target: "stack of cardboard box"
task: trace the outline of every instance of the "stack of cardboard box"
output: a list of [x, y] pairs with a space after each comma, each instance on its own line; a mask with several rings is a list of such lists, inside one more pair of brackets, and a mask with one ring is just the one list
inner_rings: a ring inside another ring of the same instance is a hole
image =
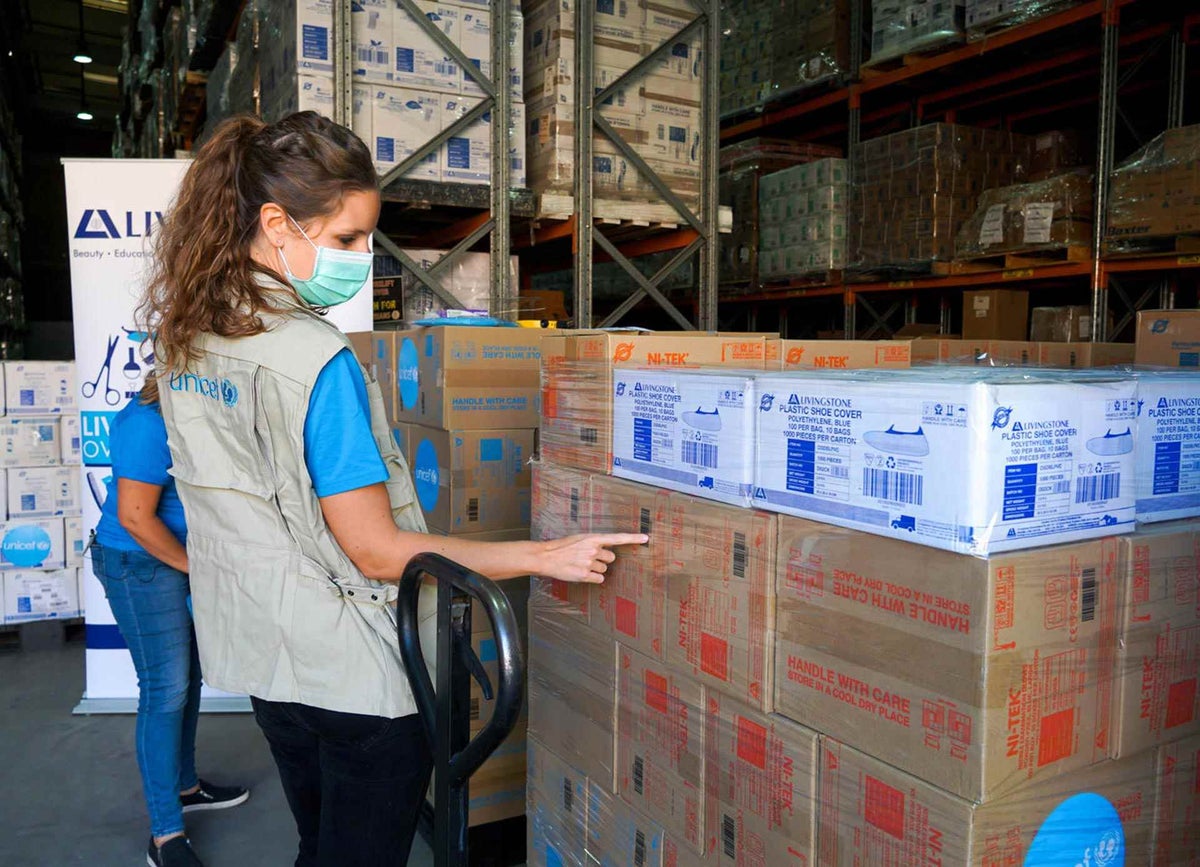
[[[368, 145], [378, 170], [384, 174], [476, 106], [484, 91], [395, 0], [366, 0], [352, 4], [354, 66], [353, 129]], [[237, 42], [229, 46], [218, 67], [228, 70], [228, 111], [250, 110], [271, 122], [295, 111], [312, 110], [331, 117], [334, 105], [332, 7], [326, 0], [291, 0], [281, 3], [249, 3], [242, 12]], [[511, 164], [513, 187], [526, 186], [522, 63], [523, 19], [515, 9], [508, 24], [513, 63], [505, 75], [495, 76], [491, 69], [491, 13], [488, 2], [439, 3], [422, 0], [418, 4], [427, 19], [479, 69], [499, 87], [510, 87], [513, 97]], [[491, 176], [491, 113], [445, 143], [408, 174], [408, 178], [451, 183], [488, 184]], [[233, 95], [254, 94], [252, 104], [233, 105]], [[209, 125], [219, 118], [223, 103], [217, 102], [217, 113], [210, 116]]]
[[[699, 202], [702, 130], [700, 109], [704, 68], [701, 37], [677, 41], [676, 36], [697, 14], [685, 0], [651, 0], [647, 2], [614, 4], [587, 0], [596, 3], [594, 83], [597, 92], [607, 88], [648, 54], [667, 40], [676, 40], [668, 53], [643, 77], [618, 90], [597, 107], [598, 112], [686, 203]], [[576, 135], [574, 2], [539, 0], [525, 7], [525, 91], [528, 101], [528, 146], [530, 186], [538, 193], [572, 194], [575, 167], [574, 144]], [[657, 201], [662, 197], [608, 138], [592, 130], [594, 141], [593, 181], [596, 198]]]
[[974, 215], [964, 222], [956, 240], [955, 253], [957, 257], [985, 256], [1014, 251], [1042, 251], [1090, 245], [1093, 222], [1093, 177], [1088, 170], [1079, 170], [1046, 180], [987, 190], [981, 195]]
[[[393, 435], [411, 468], [418, 501], [431, 533], [484, 541], [510, 541], [530, 538], [530, 460], [534, 452], [537, 419], [538, 369], [542, 331], [522, 328], [453, 326], [373, 332], [371, 363], [383, 387], [385, 410], [391, 420]], [[471, 823], [479, 825], [524, 813], [525, 728], [522, 720], [512, 735], [472, 779], [470, 790]], [[496, 685], [496, 648], [486, 616], [477, 610], [472, 619], [474, 650]], [[491, 713], [479, 687], [472, 683], [472, 731], [487, 722]], [[515, 610], [524, 613], [528, 579], [502, 582]], [[519, 616], [523, 642], [525, 617]]]
[[6, 362], [0, 372], [7, 411], [0, 419], [0, 463], [4, 484], [0, 486], [0, 509], [5, 519], [0, 525], [0, 568], [3, 608], [0, 622], [7, 624], [78, 617], [83, 611], [80, 583], [84, 543], [80, 483], [80, 417], [75, 403], [76, 373], [74, 362]]
[[1107, 224], [1109, 249], [1120, 250], [1145, 238], [1153, 239], [1200, 232], [1200, 124], [1166, 131], [1115, 170], [1111, 177], [1111, 196]]
[[961, 42], [964, 35], [964, 0], [871, 0], [871, 39], [870, 62], [877, 63], [894, 59], [910, 53], [922, 53]]
[[1068, 6], [1077, 4], [1080, 0], [966, 0], [965, 9], [966, 28], [969, 39], [982, 38], [995, 29], [1013, 26], [1035, 20], [1058, 11]]
[[[542, 460], [534, 470], [534, 534], [541, 539], [585, 531], [648, 533], [649, 546], [620, 551], [602, 586], [535, 581], [530, 606], [530, 864], [1032, 864], [1049, 856], [1087, 863], [1181, 863], [1197, 856], [1195, 776], [1200, 745], [1200, 475], [1188, 455], [1200, 445], [1200, 426], [1190, 423], [1200, 381], [1189, 374], [1008, 376], [947, 367], [926, 373], [774, 374], [720, 364], [750, 337], [606, 336], [605, 354], [569, 347], [583, 335], [546, 354]], [[796, 366], [833, 353], [785, 340], [764, 355]], [[872, 346], [871, 365], [907, 364], [900, 341]], [[679, 369], [683, 357], [716, 359], [716, 370]], [[606, 463], [598, 461], [603, 433], [612, 435]], [[568, 416], [588, 437], [563, 435]]]
[[947, 124], [929, 124], [910, 130], [866, 141], [855, 147], [851, 155], [855, 170], [851, 199], [848, 260], [853, 267], [880, 268], [926, 264], [934, 260], [948, 260], [954, 257], [954, 242], [964, 222], [975, 213], [980, 194], [987, 189], [1008, 186], [1025, 178], [1033, 140], [1019, 134]]
[[723, 6], [722, 19], [726, 23], [720, 62], [721, 114], [728, 114], [759, 106], [766, 101], [837, 77], [848, 71], [850, 63], [850, 2], [846, 0], [786, 0], [782, 2], [764, 2], [760, 0], [739, 0]]
[[847, 163], [842, 159], [823, 159], [809, 164], [796, 166], [763, 177], [759, 189], [760, 242], [759, 265], [761, 277], [767, 281], [824, 273], [843, 269], [846, 264], [846, 242], [848, 191]]

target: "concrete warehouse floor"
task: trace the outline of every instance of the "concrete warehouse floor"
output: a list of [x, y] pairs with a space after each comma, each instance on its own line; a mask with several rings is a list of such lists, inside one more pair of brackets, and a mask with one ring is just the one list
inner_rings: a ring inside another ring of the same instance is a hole
[[[58, 649], [0, 654], [0, 865], [23, 867], [76, 864], [91, 867], [139, 867], [144, 864], [148, 829], [134, 749], [134, 719], [133, 715], [80, 717], [70, 714], [82, 695], [84, 679], [84, 645], [77, 639]], [[225, 811], [195, 813], [187, 816], [188, 834], [207, 867], [290, 867], [296, 855], [297, 835], [266, 743], [249, 713], [201, 717], [197, 744], [200, 773], [218, 782], [236, 782], [251, 787], [251, 798], [244, 806]], [[409, 867], [433, 865], [430, 850], [418, 836]]]

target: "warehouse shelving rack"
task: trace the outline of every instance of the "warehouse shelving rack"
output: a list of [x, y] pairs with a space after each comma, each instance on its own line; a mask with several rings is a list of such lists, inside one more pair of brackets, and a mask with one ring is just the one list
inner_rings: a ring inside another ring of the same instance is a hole
[[[1098, 107], [1095, 208], [1088, 260], [972, 274], [933, 275], [877, 282], [853, 282], [850, 278], [822, 284], [801, 280], [721, 298], [723, 306], [743, 309], [748, 328], [756, 328], [759, 309], [774, 304], [783, 331], [801, 299], [842, 299], [845, 337], [885, 335], [897, 315], [911, 323], [919, 301], [940, 292], [939, 318], [944, 331], [949, 329], [952, 299], [961, 289], [985, 285], [1067, 285], [1089, 292], [1094, 314], [1109, 311], [1118, 300], [1122, 309], [1112, 333], [1119, 333], [1144, 304], [1172, 305], [1179, 276], [1194, 273], [1200, 259], [1191, 255], [1167, 254], [1128, 258], [1109, 258], [1104, 249], [1109, 180], [1114, 165], [1114, 139], [1117, 122], [1132, 126], [1118, 99], [1122, 93], [1145, 93], [1146, 85], [1129, 87], [1150, 56], [1170, 50], [1166, 128], [1183, 124], [1188, 48], [1200, 42], [1200, 13], [1184, 5], [1147, 3], [1143, 0], [1090, 0], [938, 53], [905, 59], [898, 67], [878, 71], [862, 69], [856, 56], [845, 82], [825, 92], [799, 95], [765, 106], [756, 116], [727, 118], [719, 135], [723, 144], [758, 135], [795, 135], [807, 141], [842, 140], [849, 150], [861, 140], [863, 127], [890, 130], [936, 120], [958, 122], [959, 114], [996, 104], [1000, 90], [1009, 98], [1037, 95], [1057, 86], [1085, 83], [1099, 76], [1098, 91], [1010, 112], [999, 119], [1008, 125], [1090, 104]], [[1121, 32], [1122, 10], [1136, 5], [1138, 11], [1157, 6], [1152, 22]], [[1093, 315], [1093, 339], [1108, 339], [1108, 315]], [[854, 0], [855, 19], [861, 21], [864, 0]], [[1154, 285], [1133, 290], [1128, 284], [1149, 279]], [[870, 316], [869, 323], [860, 328], [859, 313]], [[949, 83], [938, 79], [948, 74], [958, 77]]]

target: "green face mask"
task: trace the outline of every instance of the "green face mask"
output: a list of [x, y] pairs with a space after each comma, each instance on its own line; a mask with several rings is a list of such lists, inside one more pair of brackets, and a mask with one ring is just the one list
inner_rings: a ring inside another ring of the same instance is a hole
[[371, 272], [373, 257], [371, 252], [350, 251], [315, 245], [296, 221], [288, 217], [316, 252], [312, 275], [306, 279], [299, 278], [293, 274], [280, 246], [279, 253], [288, 280], [302, 299], [313, 306], [328, 307], [339, 305], [353, 298], [364, 286]]

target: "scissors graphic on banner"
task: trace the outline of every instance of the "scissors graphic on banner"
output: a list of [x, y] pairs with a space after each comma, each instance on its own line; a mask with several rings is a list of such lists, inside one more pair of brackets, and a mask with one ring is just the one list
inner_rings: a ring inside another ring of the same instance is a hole
[[[127, 393], [118, 388], [113, 387], [111, 380], [114, 354], [120, 341], [120, 335], [109, 337], [105, 358], [94, 379], [83, 383], [81, 389], [83, 397], [87, 399], [93, 398], [99, 392], [101, 380], [104, 384], [104, 402], [108, 405], [117, 406], [125, 396], [132, 396], [132, 392]], [[130, 345], [126, 362], [121, 369], [124, 376], [131, 386], [141, 378], [143, 366], [152, 366], [154, 359], [152, 350], [145, 356], [140, 357], [137, 347]], [[139, 345], [145, 343], [145, 333], [123, 328], [128, 340]]]

